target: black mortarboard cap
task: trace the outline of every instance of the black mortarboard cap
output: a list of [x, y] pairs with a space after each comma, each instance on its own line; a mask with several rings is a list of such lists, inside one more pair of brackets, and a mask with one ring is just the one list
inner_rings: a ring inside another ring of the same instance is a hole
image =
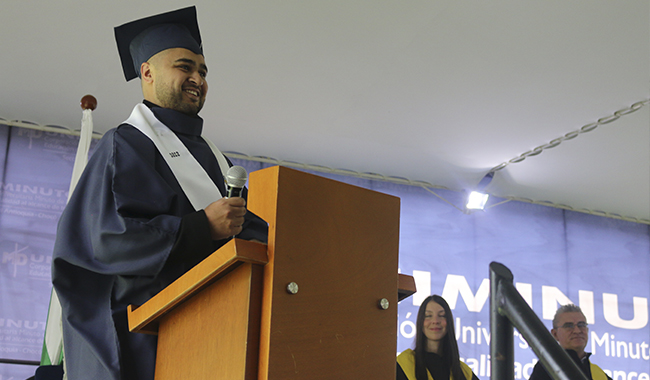
[[140, 65], [154, 55], [164, 50], [172, 48], [185, 48], [197, 54], [203, 55], [201, 39], [197, 19], [196, 7], [193, 6], [133, 21], [114, 28], [117, 45], [126, 80], [130, 81], [140, 75]]

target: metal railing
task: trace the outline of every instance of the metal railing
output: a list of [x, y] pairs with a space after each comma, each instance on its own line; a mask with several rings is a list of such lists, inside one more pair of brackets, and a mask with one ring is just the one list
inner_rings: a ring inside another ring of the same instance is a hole
[[38, 361], [28, 360], [10, 359], [0, 358], [0, 364], [7, 364], [26, 365], [39, 366], [40, 362]]
[[552, 378], [556, 380], [589, 380], [576, 364], [555, 340], [547, 329], [516, 289], [513, 284], [513, 276], [510, 270], [500, 263], [492, 262], [490, 266], [490, 318], [491, 340], [490, 350], [491, 356], [491, 379], [498, 380], [509, 380], [514, 379], [514, 334], [513, 326], [517, 328], [529, 344]]

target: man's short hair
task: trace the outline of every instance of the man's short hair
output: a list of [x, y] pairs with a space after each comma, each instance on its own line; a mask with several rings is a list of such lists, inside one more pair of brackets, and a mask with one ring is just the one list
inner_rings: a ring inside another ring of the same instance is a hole
[[556, 312], [552, 322], [554, 330], [558, 328], [557, 323], [559, 316], [565, 313], [575, 312], [579, 312], [580, 313], [584, 316], [584, 314], [579, 306], [578, 306], [574, 304], [568, 304], [561, 306]]

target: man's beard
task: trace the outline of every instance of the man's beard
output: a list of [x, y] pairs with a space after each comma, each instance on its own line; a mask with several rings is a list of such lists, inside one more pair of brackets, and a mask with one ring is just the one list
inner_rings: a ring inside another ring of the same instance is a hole
[[197, 103], [191, 102], [184, 98], [184, 94], [182, 90], [179, 91], [175, 90], [170, 86], [165, 83], [158, 82], [156, 85], [156, 94], [160, 102], [162, 107], [172, 109], [191, 116], [196, 116], [202, 108], [204, 102], [204, 98], [200, 98]]

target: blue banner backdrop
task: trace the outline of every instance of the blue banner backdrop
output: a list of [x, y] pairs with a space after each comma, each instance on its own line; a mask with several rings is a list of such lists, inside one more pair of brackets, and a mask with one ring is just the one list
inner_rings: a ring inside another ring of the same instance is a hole
[[[399, 305], [396, 333], [399, 351], [412, 347], [417, 309], [422, 299], [430, 294], [439, 294], [446, 298], [453, 311], [461, 356], [481, 379], [489, 379], [489, 299], [488, 264], [493, 261], [501, 262], [512, 270], [517, 288], [549, 328], [551, 318], [559, 305], [570, 301], [582, 306], [590, 324], [588, 351], [594, 352], [592, 360], [610, 373], [614, 380], [650, 380], [650, 329], [648, 325], [650, 230], [648, 226], [518, 202], [510, 202], [469, 215], [460, 212], [422, 188], [320, 173], [316, 174], [396, 196], [401, 198], [400, 271], [415, 277], [419, 292]], [[0, 359], [39, 360], [50, 292], [50, 266], [57, 219], [66, 202], [68, 185], [78, 139], [72, 136], [0, 126], [0, 147], [7, 153], [1, 157], [0, 221]], [[515, 331], [515, 379], [527, 379], [537, 358], [524, 340]], [[0, 380], [23, 379], [33, 374], [34, 367], [1, 364]], [[462, 205], [462, 193], [437, 190], [440, 195], [454, 204]], [[254, 161], [232, 160], [252, 171], [268, 166]]]
[[[57, 221], [66, 202], [69, 184], [78, 138], [57, 133], [50, 133], [34, 130], [0, 125], [0, 147], [3, 147], [0, 195], [0, 358], [39, 361], [51, 288], [50, 266]], [[3, 365], [0, 369], [0, 380], [26, 378], [23, 374], [33, 374], [35, 367], [12, 365]]]

